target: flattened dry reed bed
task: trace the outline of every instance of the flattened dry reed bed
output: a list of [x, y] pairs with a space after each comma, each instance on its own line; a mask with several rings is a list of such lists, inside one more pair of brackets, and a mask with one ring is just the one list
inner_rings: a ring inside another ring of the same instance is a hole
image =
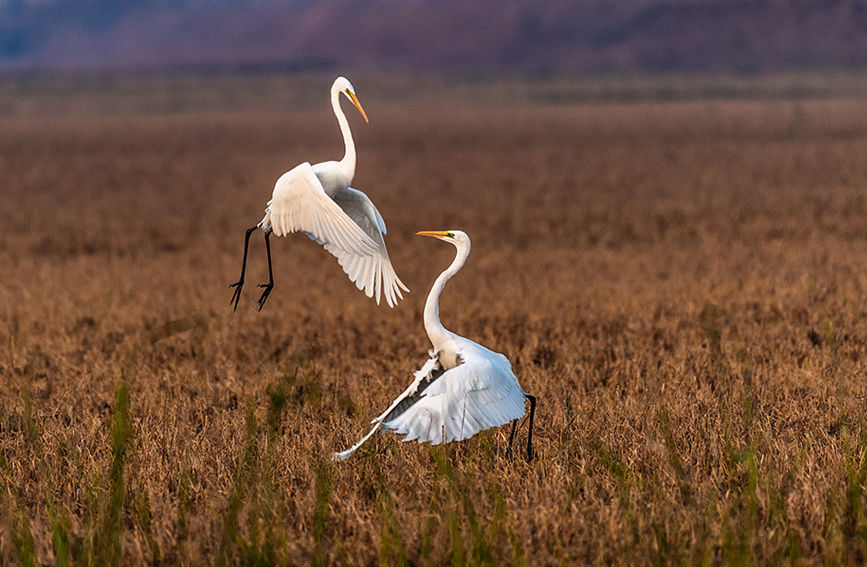
[[[442, 100], [425, 113], [417, 100], [380, 102], [355, 82], [372, 124], [353, 124], [360, 157], [356, 186], [367, 191], [389, 223], [388, 245], [397, 270], [414, 292], [396, 309], [378, 308], [346, 281], [335, 261], [303, 236], [274, 241], [276, 288], [264, 312], [254, 312], [255, 281], [266, 276], [260, 238], [251, 246], [250, 284], [237, 314], [230, 314], [227, 283], [236, 279], [244, 229], [257, 221], [276, 177], [295, 162], [331, 159], [340, 153], [338, 133], [325, 103], [299, 111], [181, 111], [107, 116], [37, 115], [0, 118], [0, 266], [0, 563], [438, 564], [713, 563], [863, 561], [867, 548], [864, 487], [867, 482], [865, 260], [867, 256], [867, 123], [861, 100], [828, 100], [488, 106]], [[462, 228], [474, 238], [469, 264], [446, 288], [441, 308], [445, 325], [509, 356], [526, 390], [539, 397], [535, 462], [504, 458], [506, 431], [488, 431], [463, 444], [432, 448], [378, 436], [350, 462], [334, 465], [327, 458], [365, 432], [367, 422], [404, 388], [429, 347], [420, 322], [425, 292], [451, 256], [447, 247], [410, 236], [418, 229]]]

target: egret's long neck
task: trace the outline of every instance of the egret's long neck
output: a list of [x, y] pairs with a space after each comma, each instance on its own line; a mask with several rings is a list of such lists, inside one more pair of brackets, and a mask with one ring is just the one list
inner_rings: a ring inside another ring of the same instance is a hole
[[447, 330], [442, 324], [439, 318], [439, 298], [446, 282], [458, 272], [464, 265], [469, 253], [469, 245], [458, 248], [455, 258], [448, 268], [436, 279], [427, 298], [424, 311], [424, 321], [425, 329], [435, 350], [439, 351], [444, 342], [455, 336], [452, 332]]
[[349, 124], [347, 119], [341, 107], [339, 98], [340, 90], [332, 90], [331, 99], [333, 110], [336, 116], [343, 136], [345, 147], [345, 155], [339, 162], [349, 181], [353, 180], [356, 166], [356, 151]]

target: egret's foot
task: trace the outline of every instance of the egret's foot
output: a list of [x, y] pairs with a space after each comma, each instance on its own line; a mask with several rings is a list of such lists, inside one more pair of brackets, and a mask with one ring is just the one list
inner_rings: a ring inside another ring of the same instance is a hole
[[230, 284], [229, 283], [229, 287], [235, 288], [232, 297], [229, 304], [233, 306], [233, 311], [236, 311], [241, 295], [242, 288], [244, 284], [244, 280], [242, 279], [237, 282]]
[[258, 301], [258, 310], [261, 311], [275, 284], [268, 282], [270, 283], [264, 284], [259, 284], [259, 288], [264, 288], [264, 290]]

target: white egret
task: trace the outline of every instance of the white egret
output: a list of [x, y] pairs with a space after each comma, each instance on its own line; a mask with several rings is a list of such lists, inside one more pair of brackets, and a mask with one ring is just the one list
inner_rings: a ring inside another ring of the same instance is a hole
[[246, 230], [241, 273], [238, 281], [229, 286], [235, 288], [230, 302], [236, 310], [244, 283], [248, 248], [250, 236], [257, 228], [264, 232], [268, 264], [269, 282], [258, 286], [264, 289], [258, 301], [259, 311], [263, 307], [274, 286], [269, 237], [272, 232], [277, 236], [283, 236], [300, 230], [337, 258], [345, 273], [369, 298], [374, 296], [378, 305], [382, 294], [392, 308], [402, 296], [401, 289], [409, 291], [397, 276], [390, 262], [383, 237], [386, 232], [386, 225], [378, 210], [363, 192], [350, 187], [356, 169], [356, 151], [347, 119], [340, 106], [340, 94], [346, 95], [367, 122], [367, 117], [350, 82], [345, 77], [337, 77], [331, 88], [331, 103], [344, 139], [345, 155], [340, 161], [328, 161], [313, 165], [305, 162], [286, 172], [277, 180], [264, 217], [257, 225]]
[[370, 432], [349, 449], [333, 454], [333, 460], [346, 460], [379, 429], [390, 430], [406, 435], [403, 441], [429, 442], [433, 445], [469, 438], [479, 431], [513, 422], [509, 443], [510, 450], [518, 419], [525, 415], [525, 399], [530, 401], [529, 428], [527, 446], [527, 458], [532, 460], [532, 432], [536, 398], [523, 391], [506, 357], [446, 329], [439, 320], [439, 297], [446, 282], [458, 272], [465, 263], [471, 246], [469, 237], [461, 230], [446, 231], [423, 231], [416, 234], [434, 237], [453, 244], [457, 250], [455, 258], [451, 264], [436, 280], [427, 298], [424, 310], [424, 326], [433, 347], [429, 359], [414, 375], [414, 381], [382, 414], [371, 421], [374, 425]]

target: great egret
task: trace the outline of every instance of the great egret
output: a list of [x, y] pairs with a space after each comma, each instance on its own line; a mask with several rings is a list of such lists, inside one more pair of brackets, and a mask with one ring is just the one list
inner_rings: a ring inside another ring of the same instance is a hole
[[258, 301], [259, 311], [263, 307], [274, 286], [269, 236], [273, 233], [279, 237], [301, 230], [337, 258], [344, 271], [369, 298], [375, 294], [378, 305], [382, 294], [392, 308], [402, 296], [401, 289], [409, 291], [397, 276], [390, 262], [383, 237], [386, 232], [384, 220], [374, 205], [364, 193], [349, 186], [354, 176], [356, 164], [356, 152], [348, 122], [340, 106], [339, 94], [345, 94], [367, 122], [367, 117], [350, 82], [345, 77], [337, 77], [331, 88], [331, 103], [344, 139], [345, 155], [340, 161], [328, 161], [313, 165], [305, 162], [286, 172], [277, 180], [264, 217], [257, 225], [246, 230], [240, 279], [229, 286], [235, 288], [230, 302], [236, 311], [244, 281], [250, 235], [257, 229], [263, 229], [268, 263], [269, 283], [258, 285], [264, 289]]
[[433, 445], [469, 438], [479, 431], [513, 422], [509, 443], [510, 452], [518, 419], [525, 414], [525, 399], [530, 401], [529, 431], [527, 445], [527, 458], [532, 460], [532, 432], [536, 398], [523, 391], [506, 357], [446, 329], [439, 320], [439, 297], [446, 282], [462, 268], [468, 256], [471, 245], [469, 237], [461, 230], [446, 231], [421, 231], [417, 235], [434, 237], [454, 245], [457, 249], [455, 258], [451, 264], [436, 280], [427, 298], [424, 310], [424, 326], [433, 347], [429, 359], [414, 375], [414, 381], [384, 412], [372, 421], [374, 425], [370, 432], [349, 449], [333, 454], [333, 460], [345, 460], [352, 456], [362, 444], [381, 428], [405, 435], [404, 441], [429, 442]]

